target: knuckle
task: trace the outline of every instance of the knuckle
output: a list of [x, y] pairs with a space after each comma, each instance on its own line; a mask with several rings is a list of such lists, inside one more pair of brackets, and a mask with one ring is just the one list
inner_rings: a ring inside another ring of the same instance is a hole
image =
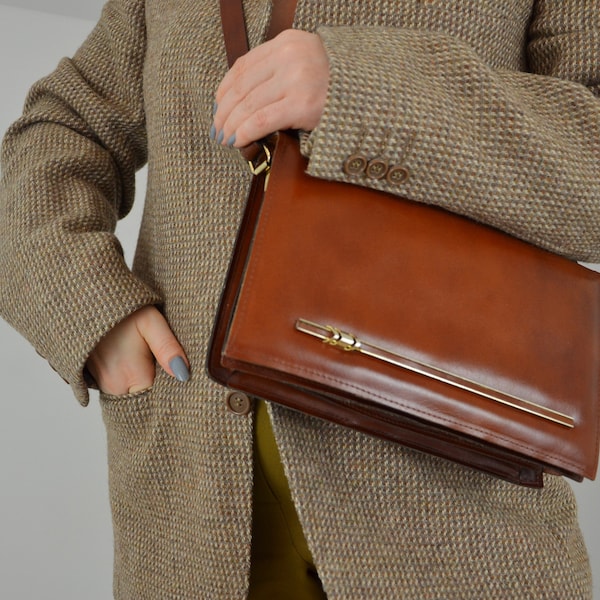
[[167, 361], [177, 354], [181, 352], [179, 345], [172, 336], [166, 336], [165, 338], [160, 340], [154, 345], [153, 349], [153, 353], [156, 357], [159, 362], [163, 361]]
[[235, 90], [236, 85], [239, 85], [240, 80], [243, 80], [248, 70], [248, 58], [244, 55], [236, 60], [234, 64], [231, 68], [230, 75], [232, 79], [232, 86]]
[[242, 55], [236, 59], [232, 67], [231, 68], [231, 74], [236, 75], [243, 71], [245, 67], [247, 61], [247, 57], [246, 55]]
[[254, 119], [256, 127], [260, 130], [268, 130], [272, 122], [272, 109], [262, 108], [254, 112]]
[[300, 32], [291, 28], [282, 30], [277, 37], [279, 42], [283, 45], [293, 44]]
[[284, 40], [283, 41], [280, 50], [279, 48], [280, 55], [284, 63], [289, 63], [293, 61], [297, 56], [296, 45], [292, 39]]
[[242, 98], [246, 95], [246, 88], [245, 79], [242, 75], [233, 79], [231, 86], [230, 98], [235, 102], [237, 99]]
[[255, 112], [256, 103], [255, 98], [255, 94], [251, 92], [243, 96], [240, 103], [243, 111], [248, 114], [251, 114]]

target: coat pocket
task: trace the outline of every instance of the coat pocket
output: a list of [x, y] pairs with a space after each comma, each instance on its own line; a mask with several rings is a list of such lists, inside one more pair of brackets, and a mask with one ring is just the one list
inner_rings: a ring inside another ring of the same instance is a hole
[[109, 450], [116, 445], [131, 449], [146, 437], [152, 421], [152, 399], [154, 388], [150, 387], [139, 392], [120, 395], [113, 395], [100, 393], [100, 402], [103, 418], [107, 431]]

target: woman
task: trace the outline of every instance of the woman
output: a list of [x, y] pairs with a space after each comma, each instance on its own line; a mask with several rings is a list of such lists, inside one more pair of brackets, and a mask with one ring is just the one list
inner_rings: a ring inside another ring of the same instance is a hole
[[[506, 2], [299, 0], [294, 29], [263, 45], [271, 8], [267, 0], [245, 1], [246, 22], [253, 50], [228, 73], [217, 2], [178, 0], [109, 0], [97, 27], [74, 57], [32, 88], [22, 118], [10, 128], [3, 145], [1, 204], [1, 312], [69, 382], [81, 403], [88, 403], [88, 386], [98, 386], [108, 434], [110, 486], [115, 535], [115, 598], [129, 598], [331, 598], [591, 598], [591, 578], [570, 489], [562, 479], [548, 476], [543, 490], [526, 490], [475, 472], [276, 407], [236, 405], [204, 373], [206, 344], [250, 177], [233, 149], [280, 127], [306, 130], [301, 142], [312, 176], [347, 180], [342, 164], [355, 151], [406, 166], [411, 176], [397, 187], [384, 180], [351, 180], [466, 214], [569, 257], [588, 260], [599, 259], [600, 7], [599, 1], [510, 0]], [[149, 169], [145, 211], [133, 273], [126, 267], [113, 232], [116, 220], [128, 212], [134, 195], [134, 172], [147, 161]]]

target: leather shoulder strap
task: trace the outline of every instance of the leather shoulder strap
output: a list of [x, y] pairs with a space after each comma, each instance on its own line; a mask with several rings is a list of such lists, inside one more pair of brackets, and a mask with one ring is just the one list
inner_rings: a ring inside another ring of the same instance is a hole
[[[242, 0], [220, 0], [221, 17], [228, 62], [231, 68], [235, 60], [247, 52], [249, 47]], [[270, 24], [267, 34], [267, 39], [271, 39], [283, 30], [292, 26], [296, 7], [297, 0], [274, 0]]]
[[297, 0], [274, 0], [269, 29], [268, 28], [266, 39], [268, 40], [273, 38], [284, 30], [292, 27], [294, 19], [297, 4]]

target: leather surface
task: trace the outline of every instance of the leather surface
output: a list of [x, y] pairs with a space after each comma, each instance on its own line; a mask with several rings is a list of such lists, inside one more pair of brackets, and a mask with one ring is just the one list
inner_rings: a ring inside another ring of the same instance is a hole
[[[228, 63], [230, 67], [234, 65], [235, 60], [244, 54], [249, 50], [249, 43], [246, 30], [243, 4], [242, 0], [220, 0], [221, 20], [223, 31]], [[273, 4], [270, 21], [265, 39], [270, 40], [284, 30], [292, 26], [297, 0], [279, 0]]]
[[[267, 192], [262, 200], [261, 180], [257, 180], [242, 228], [220, 316], [221, 322], [214, 335], [209, 370], [222, 383], [361, 430], [470, 465], [518, 483], [541, 486], [541, 470], [565, 474], [577, 479], [595, 477], [598, 457], [599, 406], [598, 395], [600, 279], [598, 275], [570, 261], [499, 232], [443, 210], [406, 201], [381, 192], [309, 177], [296, 140], [285, 132], [279, 136]], [[338, 326], [382, 347], [572, 416], [576, 426], [571, 429], [354, 352], [343, 352], [295, 330], [297, 318]]]

